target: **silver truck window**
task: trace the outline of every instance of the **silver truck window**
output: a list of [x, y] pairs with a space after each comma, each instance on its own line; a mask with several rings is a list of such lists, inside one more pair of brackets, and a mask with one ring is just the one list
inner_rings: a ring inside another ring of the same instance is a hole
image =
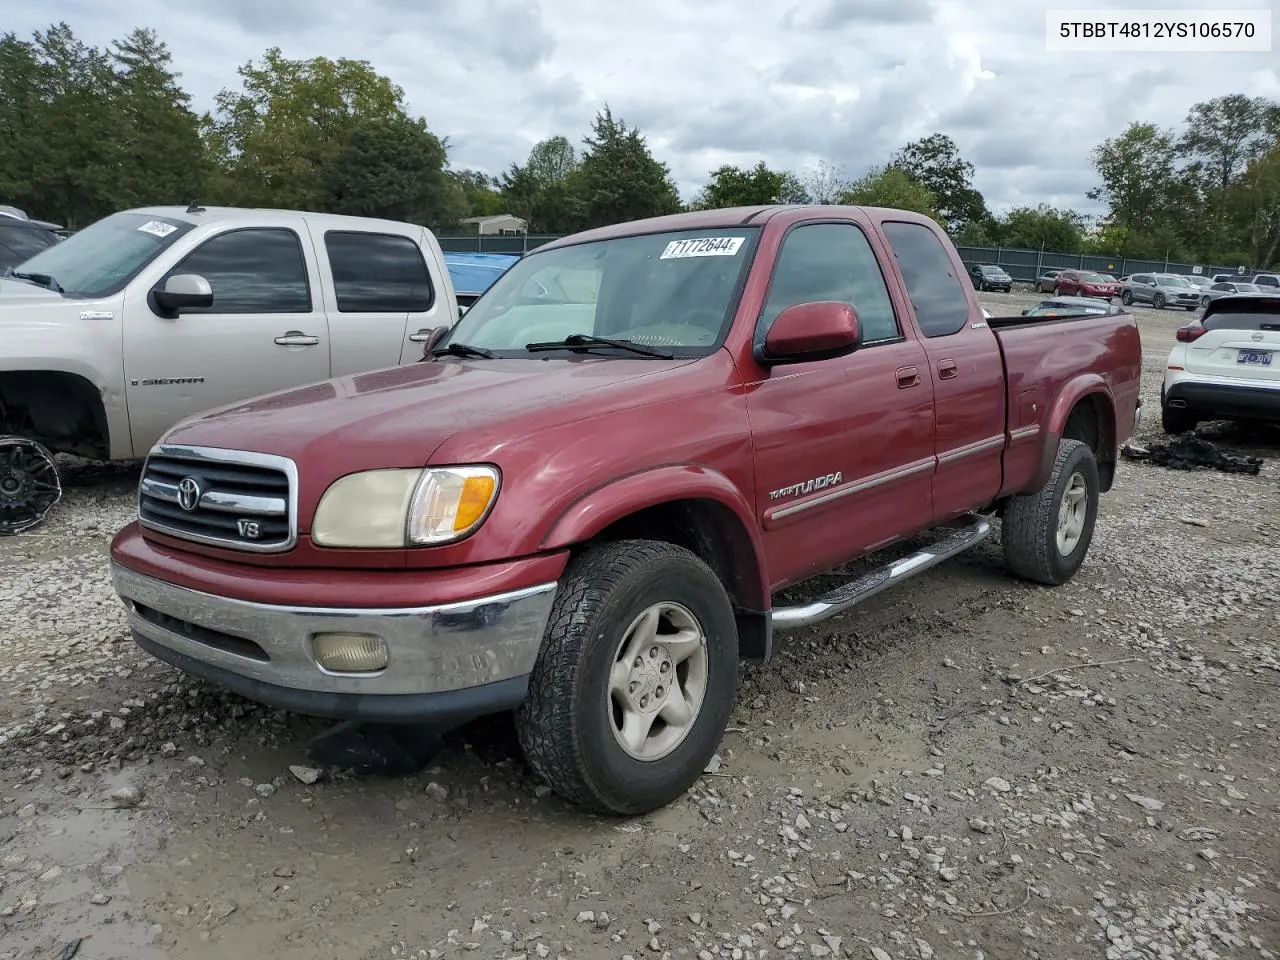
[[296, 232], [287, 228], [246, 228], [231, 230], [213, 237], [198, 247], [167, 274], [196, 274], [209, 280], [214, 296], [212, 307], [195, 309], [184, 308], [183, 313], [250, 314], [310, 313], [312, 309], [310, 285], [300, 241]]
[[324, 240], [335, 288], [338, 312], [374, 312], [409, 313], [429, 310], [433, 304], [434, 293], [426, 263], [417, 244], [406, 236], [358, 231], [326, 231]]
[[901, 334], [885, 279], [868, 240], [862, 230], [853, 223], [810, 223], [792, 228], [785, 237], [775, 265], [765, 305], [756, 332], [757, 342], [762, 341], [776, 317], [786, 308], [799, 303], [829, 300], [849, 303], [857, 312], [865, 343], [899, 338]]
[[915, 310], [921, 332], [929, 338], [953, 335], [966, 328], [969, 317], [969, 306], [966, 292], [955, 273], [951, 260], [937, 235], [932, 230], [918, 223], [886, 222], [882, 227], [893, 251]]

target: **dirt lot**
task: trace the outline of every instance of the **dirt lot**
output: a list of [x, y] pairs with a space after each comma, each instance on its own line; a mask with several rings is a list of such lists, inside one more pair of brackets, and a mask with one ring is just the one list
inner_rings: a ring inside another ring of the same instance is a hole
[[[1075, 582], [1053, 591], [1010, 580], [993, 541], [823, 627], [784, 639], [770, 665], [746, 669], [738, 708], [714, 770], [684, 799], [652, 816], [621, 822], [581, 816], [528, 777], [506, 718], [462, 730], [428, 770], [405, 779], [327, 776], [308, 786], [290, 772], [317, 723], [264, 710], [188, 681], [134, 649], [105, 573], [108, 538], [131, 517], [134, 472], [83, 469], [51, 522], [0, 547], [0, 959], [413, 958], [891, 958], [1272, 958], [1280, 954], [1280, 435], [1201, 428], [1233, 448], [1269, 458], [1257, 478], [1125, 463], [1103, 506], [1090, 560]], [[1158, 387], [1173, 331], [1188, 315], [1140, 310], [1147, 360], [1145, 437], [1158, 437]], [[1011, 313], [1034, 298], [994, 294], [984, 298], [995, 313]]]

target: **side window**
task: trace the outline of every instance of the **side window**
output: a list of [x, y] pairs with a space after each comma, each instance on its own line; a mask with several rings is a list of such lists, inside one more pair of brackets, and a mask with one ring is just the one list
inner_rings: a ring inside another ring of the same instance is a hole
[[183, 310], [190, 313], [241, 314], [311, 313], [311, 299], [308, 275], [299, 237], [293, 230], [284, 228], [235, 229], [211, 238], [186, 257], [169, 275], [188, 273], [203, 276], [210, 284], [215, 298], [210, 308]]
[[885, 222], [883, 230], [893, 250], [915, 310], [921, 330], [928, 338], [952, 335], [964, 329], [969, 319], [969, 304], [965, 291], [955, 274], [949, 257], [940, 240], [932, 230], [919, 224], [902, 222]]
[[765, 306], [757, 328], [757, 338], [763, 338], [780, 312], [794, 304], [828, 300], [847, 302], [857, 311], [865, 343], [894, 339], [901, 335], [884, 276], [869, 242], [861, 229], [853, 224], [819, 223], [795, 227], [785, 237], [775, 265]]
[[1133, 283], [1140, 284], [1151, 284], [1153, 281], [1151, 277], [1147, 275], [1135, 275], [1132, 280]]
[[325, 235], [325, 245], [335, 287], [338, 312], [379, 312], [402, 313], [427, 311], [433, 303], [433, 290], [426, 263], [417, 244], [405, 236], [352, 231], [327, 231]]

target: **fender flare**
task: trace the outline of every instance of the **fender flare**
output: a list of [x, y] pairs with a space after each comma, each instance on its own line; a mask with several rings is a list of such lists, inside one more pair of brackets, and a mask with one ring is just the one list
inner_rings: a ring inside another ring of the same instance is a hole
[[743, 594], [739, 601], [759, 611], [768, 610], [771, 594], [764, 558], [762, 538], [751, 506], [741, 490], [719, 471], [698, 464], [671, 464], [647, 469], [618, 478], [584, 492], [574, 500], [554, 519], [541, 539], [538, 549], [547, 551], [566, 548], [594, 537], [613, 523], [647, 508], [682, 500], [708, 500], [729, 511], [741, 529], [750, 547], [753, 570], [740, 584]]
[[1044, 443], [1041, 450], [1039, 465], [1027, 492], [1039, 491], [1048, 482], [1057, 454], [1058, 446], [1068, 418], [1078, 402], [1086, 396], [1097, 395], [1106, 401], [1104, 417], [1109, 414], [1111, 422], [1102, 424], [1103, 440], [1108, 436], [1114, 437], [1116, 431], [1114, 398], [1108, 385], [1099, 374], [1091, 372], [1082, 374], [1067, 382], [1059, 392], [1045, 418]]

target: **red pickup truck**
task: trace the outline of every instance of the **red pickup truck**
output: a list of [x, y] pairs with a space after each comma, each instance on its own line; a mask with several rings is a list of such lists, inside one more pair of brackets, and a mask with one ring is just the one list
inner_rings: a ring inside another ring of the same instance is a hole
[[[520, 260], [452, 328], [440, 330], [421, 363], [330, 380], [219, 409], [174, 426], [150, 454], [141, 477], [138, 518], [112, 542], [113, 577], [138, 644], [158, 658], [249, 698], [300, 713], [370, 724], [450, 724], [514, 708], [522, 748], [533, 769], [566, 799], [599, 811], [634, 815], [669, 803], [697, 780], [721, 739], [736, 696], [739, 660], [768, 658], [774, 631], [815, 624], [980, 542], [997, 528], [1013, 575], [1053, 586], [1077, 573], [1090, 546], [1100, 495], [1113, 485], [1119, 448], [1139, 416], [1140, 338], [1132, 315], [987, 319], [948, 236], [930, 219], [900, 210], [833, 206], [768, 206], [689, 213], [596, 229], [552, 242]], [[779, 590], [882, 550], [892, 558], [803, 606], [778, 605]], [[929, 546], [885, 550], [924, 534]]]

